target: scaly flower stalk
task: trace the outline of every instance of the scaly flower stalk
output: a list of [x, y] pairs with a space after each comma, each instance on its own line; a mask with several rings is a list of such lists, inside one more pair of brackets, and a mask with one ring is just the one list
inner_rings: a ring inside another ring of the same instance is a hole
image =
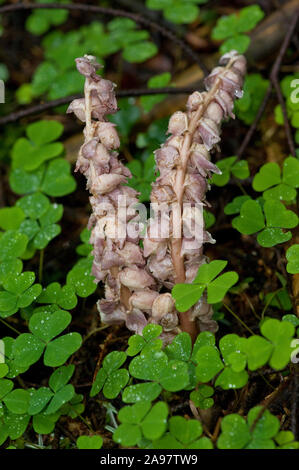
[[202, 216], [202, 206], [206, 204], [205, 194], [208, 188], [207, 179], [213, 172], [220, 172], [210, 161], [209, 151], [219, 142], [220, 124], [224, 117], [232, 116], [233, 100], [235, 96], [241, 96], [241, 88], [246, 67], [245, 59], [234, 51], [221, 57], [220, 66], [214, 69], [206, 80], [207, 92], [192, 94], [188, 100], [186, 113], [176, 112], [169, 120], [169, 133], [172, 134], [155, 154], [157, 166], [161, 174], [153, 185], [151, 196], [153, 216], [149, 221], [143, 251], [140, 246], [139, 225], [137, 192], [126, 185], [131, 172], [118, 160], [117, 148], [120, 144], [115, 125], [108, 121], [106, 115], [117, 112], [117, 106], [113, 83], [100, 77], [97, 73], [99, 66], [91, 55], [76, 59], [77, 70], [85, 77], [85, 97], [72, 102], [67, 112], [74, 112], [80, 120], [86, 123], [84, 131], [85, 141], [80, 150], [75, 171], [80, 171], [87, 177], [87, 187], [91, 194], [90, 200], [93, 211], [89, 223], [94, 260], [92, 270], [97, 282], [103, 281], [105, 285], [105, 299], [100, 299], [97, 305], [103, 322], [110, 324], [125, 322], [130, 330], [140, 333], [148, 322], [161, 324], [163, 328], [162, 338], [168, 343], [179, 331], [187, 331], [194, 337], [199, 323], [199, 328], [215, 331], [217, 324], [211, 320], [212, 310], [204, 299], [197, 303], [188, 314], [180, 315], [180, 323], [173, 299], [169, 291], [176, 282], [192, 282], [200, 265], [206, 261], [202, 251], [203, 242], [214, 242], [209, 233], [205, 231]]
[[[148, 237], [144, 243], [144, 254], [148, 259], [147, 266], [157, 281], [170, 288], [176, 283], [192, 282], [200, 265], [207, 261], [202, 252], [202, 243], [214, 241], [204, 229], [201, 207], [206, 204], [205, 196], [208, 188], [207, 179], [212, 172], [220, 173], [219, 169], [211, 163], [209, 153], [220, 140], [220, 125], [222, 120], [229, 116], [234, 117], [232, 110], [234, 98], [243, 96], [241, 90], [246, 69], [246, 60], [234, 50], [220, 58], [220, 66], [215, 68], [205, 81], [207, 92], [200, 93], [195, 92], [188, 99], [186, 113], [178, 111], [170, 118], [168, 131], [171, 135], [155, 154], [157, 167], [160, 172], [160, 176], [153, 185], [150, 202], [158, 204], [159, 213], [155, 211], [148, 228]], [[180, 315], [180, 329], [188, 332], [194, 337], [197, 332], [196, 317], [199, 321], [200, 330], [208, 329], [213, 331], [217, 330], [217, 323], [211, 319], [213, 311], [202, 298], [199, 303], [190, 311]], [[157, 241], [152, 239], [152, 227], [167, 217], [171, 223], [169, 236], [163, 236]], [[194, 249], [189, 243], [193, 241]], [[190, 226], [194, 227], [190, 234]]]

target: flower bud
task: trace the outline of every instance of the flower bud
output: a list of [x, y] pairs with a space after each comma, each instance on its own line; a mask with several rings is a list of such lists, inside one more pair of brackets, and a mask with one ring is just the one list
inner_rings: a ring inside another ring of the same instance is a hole
[[176, 136], [179, 135], [183, 134], [188, 128], [188, 119], [186, 113], [184, 113], [180, 111], [174, 113], [171, 117], [169, 121], [168, 132]]
[[154, 301], [152, 307], [152, 316], [156, 321], [160, 321], [163, 316], [172, 312], [175, 310], [175, 303], [170, 293], [166, 293], [164, 294], [160, 294]]
[[134, 290], [137, 289], [144, 289], [142, 288], [153, 286], [155, 283], [154, 279], [143, 269], [135, 268], [125, 268], [120, 272], [119, 277], [121, 283], [127, 287]]
[[115, 149], [119, 147], [120, 145], [119, 137], [115, 128], [115, 124], [108, 122], [98, 122], [96, 128], [96, 133], [99, 138], [100, 139], [102, 144], [109, 149]]

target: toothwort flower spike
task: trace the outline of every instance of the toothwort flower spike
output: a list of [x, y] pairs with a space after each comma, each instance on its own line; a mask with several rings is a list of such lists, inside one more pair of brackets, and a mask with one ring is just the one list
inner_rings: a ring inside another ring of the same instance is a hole
[[[151, 195], [152, 206], [157, 205], [153, 210], [153, 215], [148, 226], [147, 237], [144, 241], [144, 252], [149, 270], [155, 279], [169, 289], [176, 283], [192, 282], [200, 265], [206, 262], [206, 258], [202, 253], [203, 242], [215, 242], [204, 228], [202, 207], [207, 204], [206, 193], [208, 189], [207, 179], [213, 173], [222, 173], [210, 160], [210, 151], [220, 142], [220, 122], [229, 116], [234, 117], [233, 112], [234, 98], [242, 96], [242, 88], [246, 67], [246, 59], [234, 50], [221, 57], [219, 66], [214, 69], [205, 81], [207, 92], [194, 92], [188, 99], [186, 112], [177, 111], [170, 117], [168, 131], [171, 135], [155, 154], [156, 163], [161, 175], [153, 184]], [[180, 315], [180, 328], [195, 337], [198, 327], [202, 330], [217, 331], [217, 323], [212, 320], [212, 309], [203, 298], [189, 311]], [[159, 240], [152, 235], [157, 224], [161, 226], [166, 217], [170, 222], [169, 234], [165, 235], [161, 232]]]
[[[112, 82], [102, 79], [97, 73], [99, 66], [94, 57], [85, 56], [76, 60], [77, 69], [85, 77], [84, 98], [74, 100], [68, 108], [68, 112], [74, 112], [77, 117], [86, 124], [84, 131], [85, 141], [80, 149], [75, 171], [81, 171], [87, 178], [87, 187], [91, 193], [90, 202], [93, 210], [88, 225], [92, 232], [90, 241], [93, 245], [94, 262], [92, 270], [97, 282], [101, 281], [105, 282], [105, 298], [98, 301], [98, 308], [103, 322], [109, 324], [125, 323], [130, 330], [140, 334], [150, 318], [156, 323], [162, 322], [161, 306], [166, 295], [170, 297], [164, 314], [171, 314], [171, 318], [164, 319], [166, 339], [171, 339], [177, 331], [178, 318], [174, 308], [174, 302], [170, 294], [159, 294], [157, 283], [149, 272], [139, 242], [138, 195], [136, 191], [125, 185], [131, 173], [118, 159], [117, 149], [120, 144], [115, 125], [107, 120], [106, 115], [117, 112], [117, 104], [114, 91], [115, 86]], [[154, 316], [152, 319], [152, 307], [155, 303]]]
[[204, 228], [202, 213], [203, 205], [207, 205], [205, 195], [208, 188], [207, 179], [214, 172], [220, 172], [210, 161], [209, 151], [220, 141], [220, 123], [224, 117], [232, 116], [234, 96], [240, 97], [246, 66], [245, 58], [234, 51], [221, 57], [220, 64], [206, 79], [207, 92], [191, 94], [187, 103], [187, 113], [177, 112], [169, 120], [169, 131], [171, 135], [155, 154], [157, 166], [161, 174], [153, 185], [151, 196], [152, 216], [148, 222], [143, 251], [139, 246], [140, 236], [140, 220], [146, 219], [146, 210], [142, 215], [136, 191], [125, 185], [131, 176], [130, 172], [118, 159], [119, 138], [114, 124], [108, 121], [106, 115], [117, 112], [117, 104], [114, 91], [115, 85], [96, 74], [99, 66], [92, 55], [76, 59], [77, 70], [85, 77], [85, 98], [73, 100], [67, 112], [74, 112], [79, 119], [86, 123], [84, 131], [85, 140], [80, 150], [75, 171], [79, 171], [86, 175], [92, 209], [88, 227], [92, 229], [91, 240], [94, 259], [92, 271], [97, 282], [103, 281], [105, 285], [105, 298], [98, 301], [98, 308], [103, 322], [108, 324], [125, 323], [130, 330], [140, 334], [148, 322], [161, 324], [163, 328], [163, 341], [167, 343], [181, 330], [187, 331], [194, 337], [198, 326], [203, 330], [215, 331], [217, 324], [211, 319], [212, 313], [210, 306], [202, 299], [188, 313], [178, 316], [172, 296], [169, 292], [159, 294], [161, 287], [171, 289], [176, 282], [192, 282], [200, 265], [207, 261], [202, 252], [203, 242], [215, 242]]

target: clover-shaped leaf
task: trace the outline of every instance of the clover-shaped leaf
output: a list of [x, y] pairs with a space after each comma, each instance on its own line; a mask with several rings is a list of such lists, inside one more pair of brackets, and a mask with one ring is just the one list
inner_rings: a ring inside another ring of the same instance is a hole
[[286, 268], [287, 272], [291, 274], [294, 274], [299, 273], [299, 244], [295, 244], [288, 248], [288, 249], [286, 253], [286, 257], [288, 261]]
[[29, 322], [29, 328], [32, 333], [24, 333], [18, 336], [13, 345], [12, 350], [14, 360], [19, 367], [28, 367], [39, 360], [45, 349], [44, 364], [51, 367], [58, 367], [65, 363], [68, 358], [81, 346], [82, 339], [79, 333], [69, 333], [54, 339], [58, 335], [68, 326], [71, 320], [70, 314], [62, 310], [57, 310], [52, 313], [41, 310], [32, 315]]
[[62, 158], [55, 158], [55, 159], [45, 164], [45, 163], [35, 170], [29, 172], [19, 167], [13, 169], [10, 175], [10, 184], [14, 192], [18, 194], [29, 194], [38, 191], [40, 191], [50, 196], [57, 197], [63, 196], [73, 192], [76, 186], [75, 180], [70, 173], [70, 163]]
[[277, 163], [268, 163], [262, 166], [259, 172], [255, 176], [253, 182], [253, 188], [257, 191], [263, 191], [263, 196], [265, 200], [272, 199], [288, 201], [294, 200], [296, 196], [296, 190], [299, 186], [299, 161], [295, 158], [290, 156], [284, 160], [282, 175], [279, 167]]
[[12, 169], [21, 168], [27, 171], [31, 171], [35, 170], [44, 162], [57, 156], [63, 152], [63, 145], [60, 143], [53, 143], [52, 141], [57, 139], [61, 134], [63, 130], [63, 126], [59, 123], [55, 121], [39, 121], [28, 126], [26, 132], [29, 139], [23, 138], [19, 138], [14, 145], [12, 152]]
[[103, 367], [99, 370], [97, 374], [94, 382], [91, 389], [90, 396], [92, 397], [99, 393], [103, 388], [103, 392], [106, 398], [112, 399], [117, 397], [121, 390], [123, 388], [127, 385], [129, 378], [129, 374], [127, 370], [123, 368], [121, 370], [120, 368], [126, 359], [126, 353], [118, 351], [114, 351], [106, 356], [103, 362]]
[[211, 398], [214, 393], [214, 389], [207, 385], [202, 385], [204, 384], [197, 386], [196, 390], [192, 391], [190, 395], [190, 399], [194, 404], [195, 406], [200, 408], [203, 409], [207, 409], [213, 406], [214, 402], [213, 398]]
[[236, 178], [243, 179], [247, 178], [249, 175], [248, 162], [245, 160], [236, 161], [238, 157], [234, 156], [233, 157], [229, 157], [221, 160], [216, 164], [221, 171], [223, 173], [219, 175], [215, 173], [211, 179], [212, 183], [218, 186], [223, 186], [227, 184], [230, 178], [231, 172]]
[[53, 282], [44, 289], [40, 295], [37, 300], [38, 303], [51, 303], [59, 305], [62, 309], [73, 309], [77, 304], [77, 298], [74, 290], [72, 286], [66, 285], [62, 287], [58, 282]]
[[191, 308], [201, 297], [205, 289], [207, 289], [207, 297], [208, 303], [216, 303], [222, 300], [226, 293], [238, 280], [238, 276], [236, 272], [228, 272], [216, 277], [225, 267], [228, 262], [220, 260], [215, 260], [209, 263], [201, 265], [195, 278], [191, 284], [176, 284], [172, 290], [172, 295], [176, 301], [176, 307], [179, 312], [184, 312]]
[[264, 205], [264, 214], [259, 202], [252, 200], [246, 201], [242, 206], [240, 212], [240, 216], [236, 217], [232, 220], [232, 226], [242, 233], [248, 235], [258, 232], [257, 240], [261, 246], [268, 247], [287, 241], [292, 237], [291, 232], [283, 232], [282, 228], [294, 228], [298, 223], [298, 217], [294, 212], [287, 210], [283, 204], [279, 201], [268, 199]]
[[161, 350], [163, 343], [161, 339], [157, 339], [162, 332], [162, 326], [155, 324], [149, 324], [143, 329], [142, 336], [138, 335], [134, 335], [129, 338], [128, 343], [129, 346], [126, 353], [130, 356], [134, 356], [138, 354], [138, 353], [142, 351], [147, 352], [145, 351]]
[[0, 316], [5, 317], [9, 316], [16, 312], [19, 308], [23, 308], [28, 306], [38, 297], [40, 293], [42, 288], [40, 284], [33, 284], [35, 279], [35, 274], [32, 272], [25, 272], [14, 276], [10, 276], [4, 281], [3, 286], [5, 290], [0, 292]]
[[290, 361], [291, 357], [292, 350], [291, 346], [291, 342], [294, 335], [295, 329], [292, 323], [285, 321], [280, 322], [279, 320], [275, 319], [266, 319], [263, 323], [260, 329], [263, 336], [267, 338], [272, 343], [273, 347], [272, 353], [269, 362], [270, 366], [277, 370], [283, 369]]
[[158, 402], [151, 408], [150, 402], [144, 401], [131, 406], [127, 406], [121, 409], [118, 415], [118, 418], [121, 423], [113, 434], [113, 440], [118, 443], [124, 446], [134, 446], [140, 441], [143, 435], [147, 439], [153, 440], [160, 438], [165, 431], [167, 422], [168, 408], [165, 402]]

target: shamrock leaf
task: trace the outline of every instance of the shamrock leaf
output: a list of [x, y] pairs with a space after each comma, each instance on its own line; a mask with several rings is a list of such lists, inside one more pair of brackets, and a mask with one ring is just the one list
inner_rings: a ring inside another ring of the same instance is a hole
[[220, 175], [214, 174], [211, 179], [212, 183], [218, 186], [223, 186], [227, 184], [230, 178], [231, 172], [236, 178], [243, 179], [247, 178], [249, 175], [248, 163], [244, 159], [236, 162], [237, 158], [236, 156], [232, 156], [221, 160], [217, 164], [218, 168], [220, 169], [222, 173]]
[[62, 158], [57, 158], [46, 164], [42, 164], [38, 169], [29, 172], [20, 167], [14, 168], [10, 175], [10, 184], [14, 192], [18, 194], [29, 194], [38, 191], [40, 191], [50, 196], [59, 197], [73, 192], [76, 186], [74, 178], [70, 173], [70, 163]]
[[214, 394], [214, 389], [211, 387], [207, 385], [200, 385], [195, 389], [197, 390], [192, 391], [190, 395], [190, 399], [194, 404], [197, 407], [203, 409], [207, 409], [212, 407], [214, 403], [214, 399], [210, 397]]
[[163, 344], [161, 339], [157, 339], [162, 332], [162, 327], [159, 325], [153, 324], [149, 324], [143, 329], [142, 336], [138, 335], [133, 335], [129, 338], [128, 343], [129, 346], [126, 352], [127, 352], [128, 356], [134, 356], [138, 354], [138, 353], [142, 351], [146, 352], [148, 350], [152, 351], [153, 350], [161, 350]]
[[273, 199], [278, 200], [291, 201], [295, 199], [296, 195], [296, 190], [299, 186], [299, 161], [293, 157], [289, 157], [284, 160], [282, 176], [281, 175], [280, 169], [277, 163], [268, 163], [262, 166], [259, 172], [255, 176], [253, 182], [253, 188], [257, 191], [263, 191], [263, 196], [265, 200]]
[[291, 344], [292, 339], [294, 335], [295, 329], [292, 323], [285, 321], [280, 322], [279, 320], [275, 319], [266, 319], [263, 323], [260, 329], [263, 336], [269, 340], [273, 346], [273, 348], [269, 363], [271, 367], [277, 370], [283, 369], [290, 361], [292, 351]]
[[282, 232], [282, 228], [294, 228], [298, 222], [298, 217], [294, 212], [287, 210], [281, 202], [270, 199], [264, 203], [264, 214], [260, 205], [257, 201], [251, 200], [246, 201], [241, 207], [240, 216], [236, 217], [232, 220], [232, 226], [242, 233], [248, 235], [258, 232], [257, 240], [261, 246], [270, 247], [288, 240], [291, 238], [291, 232]]
[[12, 169], [21, 168], [27, 171], [35, 170], [44, 162], [57, 156], [63, 152], [63, 145], [60, 143], [52, 143], [52, 141], [57, 139], [61, 134], [63, 130], [63, 126], [57, 121], [40, 121], [29, 125], [26, 129], [26, 132], [29, 139], [23, 138], [19, 138], [14, 145], [12, 152]]
[[82, 341], [81, 336], [77, 333], [69, 333], [54, 339], [57, 336], [71, 323], [71, 314], [62, 310], [57, 310], [52, 313], [42, 310], [33, 314], [29, 321], [29, 329], [32, 333], [24, 333], [18, 336], [13, 345], [12, 349], [13, 353], [13, 357], [17, 365], [21, 367], [28, 367], [38, 361], [45, 349], [44, 364], [51, 367], [58, 367], [65, 363], [68, 358], [81, 346]]
[[5, 317], [9, 316], [16, 312], [19, 308], [23, 308], [29, 306], [37, 298], [40, 293], [42, 288], [40, 284], [36, 284], [32, 285], [35, 279], [35, 274], [32, 272], [24, 272], [20, 274], [15, 276], [10, 276], [4, 281], [3, 286], [5, 290], [0, 292], [0, 316]]
[[168, 410], [166, 403], [162, 402], [157, 403], [151, 408], [150, 402], [144, 401], [131, 406], [126, 406], [119, 411], [118, 418], [121, 423], [115, 431], [113, 435], [113, 440], [121, 445], [129, 447], [136, 445], [140, 441], [143, 435], [147, 439], [153, 440], [160, 438], [163, 433], [165, 432], [167, 420]]
[[227, 39], [220, 48], [221, 53], [231, 51], [229, 50], [234, 49], [243, 54], [247, 49], [250, 43], [250, 38], [242, 33], [247, 32], [254, 28], [259, 21], [264, 17], [264, 13], [259, 5], [252, 5], [242, 9], [236, 14], [221, 17], [218, 21], [212, 32], [212, 38], [218, 40]]
[[106, 398], [112, 399], [117, 397], [121, 390], [121, 389], [125, 387], [129, 379], [129, 374], [126, 369], [120, 368], [126, 359], [126, 355], [124, 352], [114, 351], [106, 356], [103, 362], [103, 366], [98, 372], [94, 382], [91, 389], [90, 396], [92, 397], [99, 393], [103, 388], [103, 393]]
[[180, 312], [184, 312], [191, 308], [201, 297], [205, 289], [207, 289], [207, 295], [208, 303], [217, 303], [225, 296], [227, 292], [238, 280], [238, 275], [234, 272], [228, 272], [216, 278], [217, 275], [224, 269], [227, 264], [227, 261], [215, 260], [208, 264], [204, 264], [199, 267], [198, 272], [192, 284], [176, 284], [172, 290], [172, 295], [176, 301], [176, 307]]
[[288, 261], [287, 266], [286, 268], [288, 273], [293, 274], [299, 273], [299, 244], [295, 244], [288, 248], [288, 249], [286, 253], [286, 257]]
[[71, 286], [67, 285], [61, 287], [57, 281], [48, 285], [46, 289], [44, 289], [40, 295], [37, 300], [38, 303], [51, 303], [56, 304], [65, 309], [70, 309], [74, 308], [77, 304], [77, 298], [74, 290]]

